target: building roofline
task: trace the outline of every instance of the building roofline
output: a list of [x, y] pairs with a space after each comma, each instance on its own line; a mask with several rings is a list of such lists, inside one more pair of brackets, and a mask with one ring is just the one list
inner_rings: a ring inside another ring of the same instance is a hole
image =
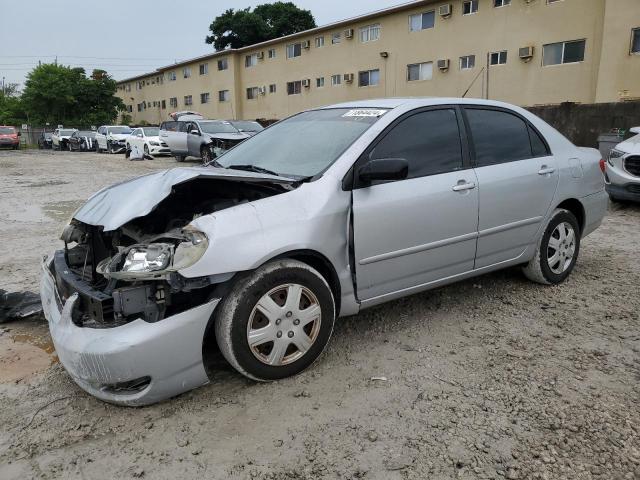
[[310, 29], [274, 39], [236, 49], [228, 49], [214, 52], [195, 57], [168, 65], [160, 67], [152, 71], [132, 77], [117, 81], [118, 85], [148, 77], [175, 68], [202, 60], [206, 60], [235, 53], [239, 53], [262, 48], [282, 42], [346, 26], [355, 22], [359, 22], [407, 10], [434, 3], [438, 3], [439, 0], [415, 0], [371, 12], [341, 20]]

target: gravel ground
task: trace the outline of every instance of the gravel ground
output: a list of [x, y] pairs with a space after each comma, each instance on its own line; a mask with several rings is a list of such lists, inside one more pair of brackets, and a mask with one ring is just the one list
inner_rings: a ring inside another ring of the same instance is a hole
[[[221, 365], [212, 384], [149, 408], [120, 408], [100, 402], [78, 389], [57, 361], [43, 321], [17, 322], [0, 327], [0, 478], [213, 478], [315, 479], [319, 478], [384, 479], [504, 478], [577, 479], [640, 479], [640, 255], [640, 207], [613, 205], [602, 227], [583, 242], [580, 259], [572, 276], [562, 286], [544, 287], [527, 282], [518, 270], [507, 270], [393, 302], [339, 322], [327, 352], [313, 368], [294, 378], [270, 384], [255, 384]], [[117, 181], [175, 164], [172, 158], [132, 163], [119, 156], [49, 152], [0, 152], [0, 246], [0, 287], [10, 291], [37, 290], [40, 256], [59, 246], [58, 235], [74, 209], [93, 191]]]

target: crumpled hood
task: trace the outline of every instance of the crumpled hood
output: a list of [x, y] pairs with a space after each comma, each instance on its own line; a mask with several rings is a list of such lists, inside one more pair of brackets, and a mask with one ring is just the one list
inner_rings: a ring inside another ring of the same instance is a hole
[[128, 136], [129, 138], [129, 134], [113, 134], [109, 133], [108, 136], [108, 138], [118, 140], [125, 140]]
[[214, 134], [203, 134], [207, 137], [211, 139], [230, 140], [241, 141], [246, 139], [250, 137], [250, 135], [243, 133], [218, 133]]
[[210, 167], [184, 167], [157, 172], [107, 187], [90, 197], [85, 204], [76, 211], [73, 218], [84, 223], [95, 226], [102, 226], [105, 232], [115, 230], [133, 219], [147, 215], [164, 199], [169, 196], [174, 186], [199, 177], [207, 177], [240, 181], [264, 181], [282, 183], [290, 183], [292, 179], [250, 172]]
[[636, 135], [630, 138], [625, 141], [618, 144], [614, 149], [621, 151], [625, 153], [634, 154], [640, 154], [640, 135]]

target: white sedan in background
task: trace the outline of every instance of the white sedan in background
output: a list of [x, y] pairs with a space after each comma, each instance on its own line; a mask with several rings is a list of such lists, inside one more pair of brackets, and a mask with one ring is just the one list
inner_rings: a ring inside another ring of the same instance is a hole
[[144, 152], [145, 155], [150, 155], [154, 156], [161, 155], [171, 155], [171, 151], [166, 143], [160, 140], [159, 133], [159, 127], [141, 127], [134, 129], [126, 141], [126, 150], [128, 155], [136, 146], [139, 152]]

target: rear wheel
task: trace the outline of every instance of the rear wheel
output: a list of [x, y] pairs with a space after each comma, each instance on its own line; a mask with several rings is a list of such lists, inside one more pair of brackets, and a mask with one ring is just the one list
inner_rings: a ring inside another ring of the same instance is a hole
[[570, 211], [563, 209], [556, 209], [553, 214], [538, 245], [535, 256], [523, 269], [525, 276], [535, 282], [548, 285], [561, 283], [569, 276], [575, 266], [579, 254], [580, 244], [580, 228], [576, 217]]
[[215, 319], [216, 340], [224, 357], [241, 374], [258, 381], [272, 381], [296, 375], [311, 365], [322, 353], [330, 338], [334, 326], [335, 306], [333, 295], [327, 282], [317, 271], [305, 264], [294, 260], [283, 259], [266, 264], [251, 274], [239, 279], [219, 305]]

